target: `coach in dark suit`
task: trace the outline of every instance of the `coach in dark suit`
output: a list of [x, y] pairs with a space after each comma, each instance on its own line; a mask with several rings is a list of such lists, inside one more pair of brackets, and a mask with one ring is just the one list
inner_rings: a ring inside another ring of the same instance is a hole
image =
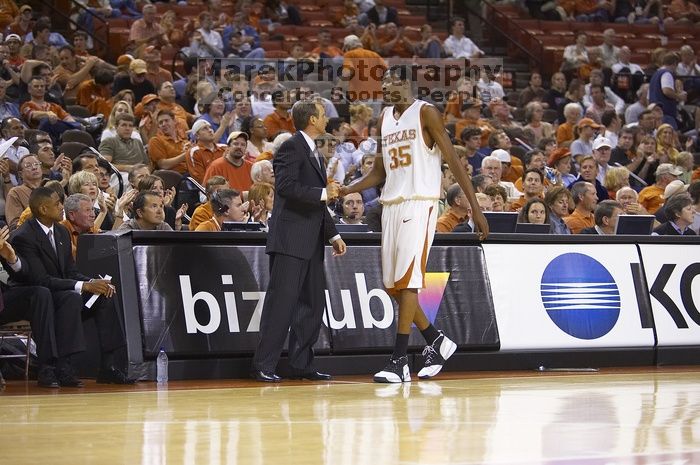
[[273, 162], [276, 192], [266, 250], [270, 257], [270, 279], [261, 316], [260, 341], [253, 360], [252, 378], [266, 382], [278, 382], [282, 379], [274, 373], [287, 335], [289, 335], [289, 364], [291, 377], [318, 380], [329, 380], [331, 375], [319, 373], [313, 368], [313, 347], [319, 335], [325, 301], [324, 246], [330, 242], [336, 255], [343, 255], [347, 249], [339, 235], [325, 204], [338, 196], [338, 184], [328, 184], [324, 160], [315, 146], [315, 139], [325, 133], [326, 119], [323, 105], [314, 101], [299, 101], [292, 107], [292, 116], [297, 132], [279, 148]]
[[[24, 280], [26, 284], [36, 285], [48, 288], [52, 295], [56, 314], [76, 311], [84, 318], [95, 317], [101, 352], [101, 364], [97, 379], [98, 383], [126, 384], [131, 382], [124, 374], [113, 366], [114, 352], [125, 345], [124, 337], [121, 321], [116, 312], [111, 298], [115, 290], [107, 280], [89, 278], [78, 271], [72, 257], [71, 242], [68, 230], [58, 222], [63, 218], [63, 206], [57, 193], [49, 188], [41, 187], [32, 191], [29, 200], [29, 204], [33, 217], [13, 232], [10, 241], [17, 252], [26, 262], [31, 272], [28, 277], [16, 276], [17, 280]], [[63, 386], [81, 387], [82, 383], [74, 374], [70, 361], [70, 355], [84, 351], [85, 347], [82, 325], [79, 325], [73, 338], [66, 340], [59, 336], [64, 342], [59, 346], [64, 356], [59, 358], [57, 368], [59, 381]], [[84, 302], [94, 293], [102, 296], [91, 309], [83, 308]], [[62, 328], [56, 327], [56, 333], [61, 334]]]

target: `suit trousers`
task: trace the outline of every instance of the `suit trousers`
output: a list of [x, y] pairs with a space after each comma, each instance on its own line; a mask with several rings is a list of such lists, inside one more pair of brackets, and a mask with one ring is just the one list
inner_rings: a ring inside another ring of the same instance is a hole
[[60, 328], [66, 328], [64, 332], [72, 336], [74, 328], [81, 326], [79, 314], [74, 312], [55, 312], [50, 292], [47, 288], [39, 286], [17, 286], [3, 289], [3, 299], [5, 303], [5, 308], [0, 314], [0, 325], [21, 320], [28, 320], [31, 326], [33, 338], [37, 346], [37, 356], [40, 364], [45, 365], [51, 364], [59, 354], [56, 334]]
[[[84, 308], [84, 303], [92, 294], [86, 293], [82, 295], [74, 291], [66, 290], [52, 292], [54, 304], [57, 313], [71, 311], [71, 309], [77, 309], [79, 316], [83, 320], [94, 318], [97, 330], [101, 353], [108, 353], [125, 346], [124, 334], [121, 321], [114, 307], [113, 299], [108, 299], [101, 297], [97, 300], [91, 309]], [[59, 356], [75, 354], [85, 350], [85, 341], [82, 322], [79, 321], [78, 328], [74, 337], [69, 340], [62, 340], [59, 336], [59, 330], [57, 326], [57, 337], [59, 337]]]
[[260, 339], [253, 361], [253, 369], [270, 372], [274, 372], [284, 346], [285, 339], [289, 334], [289, 365], [292, 373], [304, 373], [312, 370], [313, 355], [313, 347], [319, 336], [325, 304], [325, 296], [324, 247], [319, 244], [309, 261], [283, 254], [270, 254], [270, 279], [261, 316]]

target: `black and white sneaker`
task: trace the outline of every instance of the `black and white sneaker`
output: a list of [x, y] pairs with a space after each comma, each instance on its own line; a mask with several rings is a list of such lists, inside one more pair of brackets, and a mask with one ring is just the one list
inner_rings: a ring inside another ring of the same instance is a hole
[[408, 365], [408, 357], [405, 355], [397, 359], [390, 359], [389, 363], [383, 369], [374, 375], [374, 382], [381, 383], [398, 383], [409, 382], [411, 381], [410, 372]]
[[421, 379], [427, 379], [436, 376], [441, 370], [446, 360], [455, 352], [457, 345], [449, 339], [440, 330], [440, 335], [434, 340], [432, 344], [426, 346], [421, 354], [425, 357], [424, 363], [424, 367], [419, 371], [418, 376]]

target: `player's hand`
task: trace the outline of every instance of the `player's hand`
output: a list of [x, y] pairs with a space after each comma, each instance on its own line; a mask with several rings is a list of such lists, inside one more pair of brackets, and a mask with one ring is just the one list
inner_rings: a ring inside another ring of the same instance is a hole
[[473, 219], [475, 226], [475, 231], [479, 236], [479, 240], [485, 240], [489, 234], [489, 226], [487, 220], [483, 214], [480, 210], [476, 210], [473, 214]]
[[327, 200], [329, 201], [337, 199], [339, 196], [340, 191], [340, 187], [338, 183], [334, 181], [331, 181], [327, 186], [326, 190], [327, 196]]
[[339, 197], [344, 197], [350, 193], [351, 193], [350, 188], [351, 187], [347, 186], [343, 185], [344, 186], [340, 186], [339, 191]]
[[334, 241], [332, 245], [333, 249], [333, 256], [341, 256], [345, 254], [347, 250], [347, 247], [345, 243], [342, 239], [337, 239], [339, 240]]

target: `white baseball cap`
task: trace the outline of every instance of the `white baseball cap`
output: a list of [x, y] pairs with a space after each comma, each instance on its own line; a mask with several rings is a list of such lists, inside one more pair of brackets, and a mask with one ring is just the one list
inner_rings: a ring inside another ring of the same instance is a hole
[[497, 158], [503, 163], [511, 163], [511, 155], [505, 150], [501, 149], [497, 149], [493, 151], [492, 151], [491, 155], [496, 157]]
[[594, 141], [592, 146], [593, 150], [597, 150], [601, 148], [602, 147], [607, 147], [612, 148], [612, 145], [611, 140], [605, 137], [597, 137]]

